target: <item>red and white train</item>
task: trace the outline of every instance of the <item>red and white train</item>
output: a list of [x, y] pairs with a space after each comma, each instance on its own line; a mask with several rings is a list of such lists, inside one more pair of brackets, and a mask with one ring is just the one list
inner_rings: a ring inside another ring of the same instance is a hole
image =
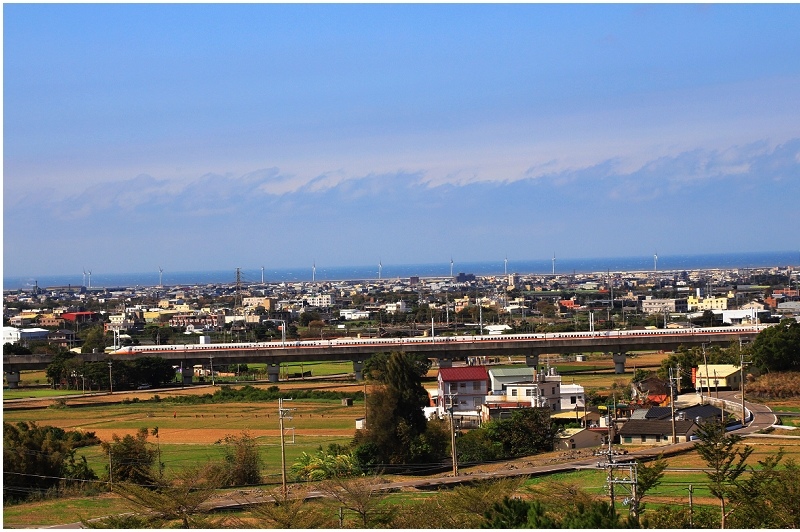
[[140, 346], [127, 346], [114, 351], [113, 354], [174, 352], [224, 351], [229, 350], [253, 350], [326, 347], [331, 348], [370, 345], [378, 348], [416, 344], [438, 344], [454, 342], [461, 343], [520, 341], [542, 341], [562, 339], [610, 338], [655, 337], [684, 337], [697, 335], [750, 334], [757, 333], [772, 325], [766, 324], [720, 327], [699, 327], [688, 329], [656, 329], [595, 331], [548, 333], [478, 335], [458, 336], [436, 336], [397, 338], [357, 338], [343, 337], [326, 340], [313, 340], [202, 344], [187, 344]]

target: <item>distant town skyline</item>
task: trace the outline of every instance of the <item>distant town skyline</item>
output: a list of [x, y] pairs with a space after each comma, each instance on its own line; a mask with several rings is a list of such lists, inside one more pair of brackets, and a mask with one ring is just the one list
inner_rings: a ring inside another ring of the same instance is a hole
[[800, 249], [800, 105], [800, 6], [795, 4], [581, 4], [233, 4], [5, 4], [4, 8], [4, 276], [72, 274], [87, 267], [107, 273], [220, 270], [236, 265], [279, 268], [330, 265], [392, 264], [499, 261], [516, 256], [530, 259], [657, 256]]

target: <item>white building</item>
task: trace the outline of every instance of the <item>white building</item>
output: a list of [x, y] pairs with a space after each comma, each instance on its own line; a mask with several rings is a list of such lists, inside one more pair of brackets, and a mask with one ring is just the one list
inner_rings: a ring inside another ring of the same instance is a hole
[[324, 308], [325, 307], [330, 307], [334, 304], [334, 300], [332, 294], [317, 294], [313, 295], [305, 296], [304, 299], [309, 306]]
[[555, 369], [551, 368], [549, 372], [537, 372], [535, 368], [521, 367], [519, 368], [493, 368], [488, 371], [490, 384], [492, 391], [486, 399], [487, 404], [498, 404], [526, 402], [535, 407], [547, 407], [556, 412], [560, 411], [562, 402], [561, 377], [555, 373]]
[[42, 328], [25, 328], [3, 327], [3, 344], [7, 343], [27, 345], [28, 341], [47, 341], [50, 331]]
[[341, 309], [339, 315], [341, 319], [348, 320], [367, 320], [370, 316], [370, 312], [365, 310], [349, 309]]
[[576, 407], [581, 410], [585, 407], [585, 391], [583, 386], [576, 384], [561, 384], [560, 405], [560, 410], [565, 411], [574, 410]]
[[404, 313], [408, 311], [407, 307], [404, 301], [400, 301], [395, 303], [388, 303], [382, 306], [385, 311], [390, 314], [400, 313]]

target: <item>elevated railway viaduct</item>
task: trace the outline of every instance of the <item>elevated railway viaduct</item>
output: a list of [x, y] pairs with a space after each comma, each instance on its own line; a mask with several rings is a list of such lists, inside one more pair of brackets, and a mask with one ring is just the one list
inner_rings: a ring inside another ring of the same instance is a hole
[[[694, 329], [696, 330], [618, 331], [587, 333], [568, 333], [421, 338], [366, 339], [342, 338], [331, 340], [273, 342], [254, 344], [169, 345], [140, 347], [141, 351], [81, 354], [76, 355], [85, 362], [128, 360], [146, 356], [161, 357], [183, 367], [184, 379], [191, 378], [192, 366], [212, 362], [220, 364], [253, 363], [266, 363], [269, 381], [278, 382], [281, 363], [321, 361], [352, 361], [356, 380], [362, 380], [364, 362], [375, 353], [398, 351], [421, 354], [438, 361], [439, 367], [450, 367], [454, 360], [464, 360], [468, 357], [524, 356], [528, 366], [536, 367], [541, 354], [606, 353], [613, 358], [616, 373], [624, 373], [626, 353], [653, 350], [674, 351], [681, 346], [720, 345], [726, 346], [734, 342], [746, 343], [753, 340], [763, 326]], [[53, 355], [3, 355], [3, 369], [10, 387], [15, 387], [19, 380], [19, 371], [46, 368], [52, 361]]]

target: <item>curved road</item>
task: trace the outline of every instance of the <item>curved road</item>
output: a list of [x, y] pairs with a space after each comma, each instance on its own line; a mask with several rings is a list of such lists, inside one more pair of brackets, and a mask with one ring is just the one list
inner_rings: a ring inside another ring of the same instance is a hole
[[[604, 456], [593, 456], [572, 461], [546, 465], [491, 472], [466, 473], [456, 477], [450, 475], [438, 477], [395, 482], [381, 483], [376, 488], [382, 490], [390, 490], [403, 488], [432, 489], [442, 486], [450, 486], [482, 479], [519, 476], [533, 476], [584, 469], [596, 469], [599, 462], [605, 462]], [[777, 419], [768, 406], [746, 402], [745, 407], [753, 413], [753, 419], [745, 427], [732, 431], [745, 437], [758, 431], [767, 428], [776, 423]], [[625, 459], [653, 459], [659, 455], [668, 456], [690, 450], [695, 444], [694, 440], [632, 451], [624, 455]], [[232, 508], [254, 503], [265, 502], [269, 499], [259, 495], [248, 497], [241, 493], [233, 493], [228, 496], [213, 500], [208, 506], [213, 509]], [[738, 403], [742, 400], [740, 393], [719, 391], [719, 398]], [[66, 528], [70, 529], [83, 528], [80, 522], [51, 526], [43, 528]], [[307, 496], [311, 498], [325, 496], [320, 492], [310, 492]]]

